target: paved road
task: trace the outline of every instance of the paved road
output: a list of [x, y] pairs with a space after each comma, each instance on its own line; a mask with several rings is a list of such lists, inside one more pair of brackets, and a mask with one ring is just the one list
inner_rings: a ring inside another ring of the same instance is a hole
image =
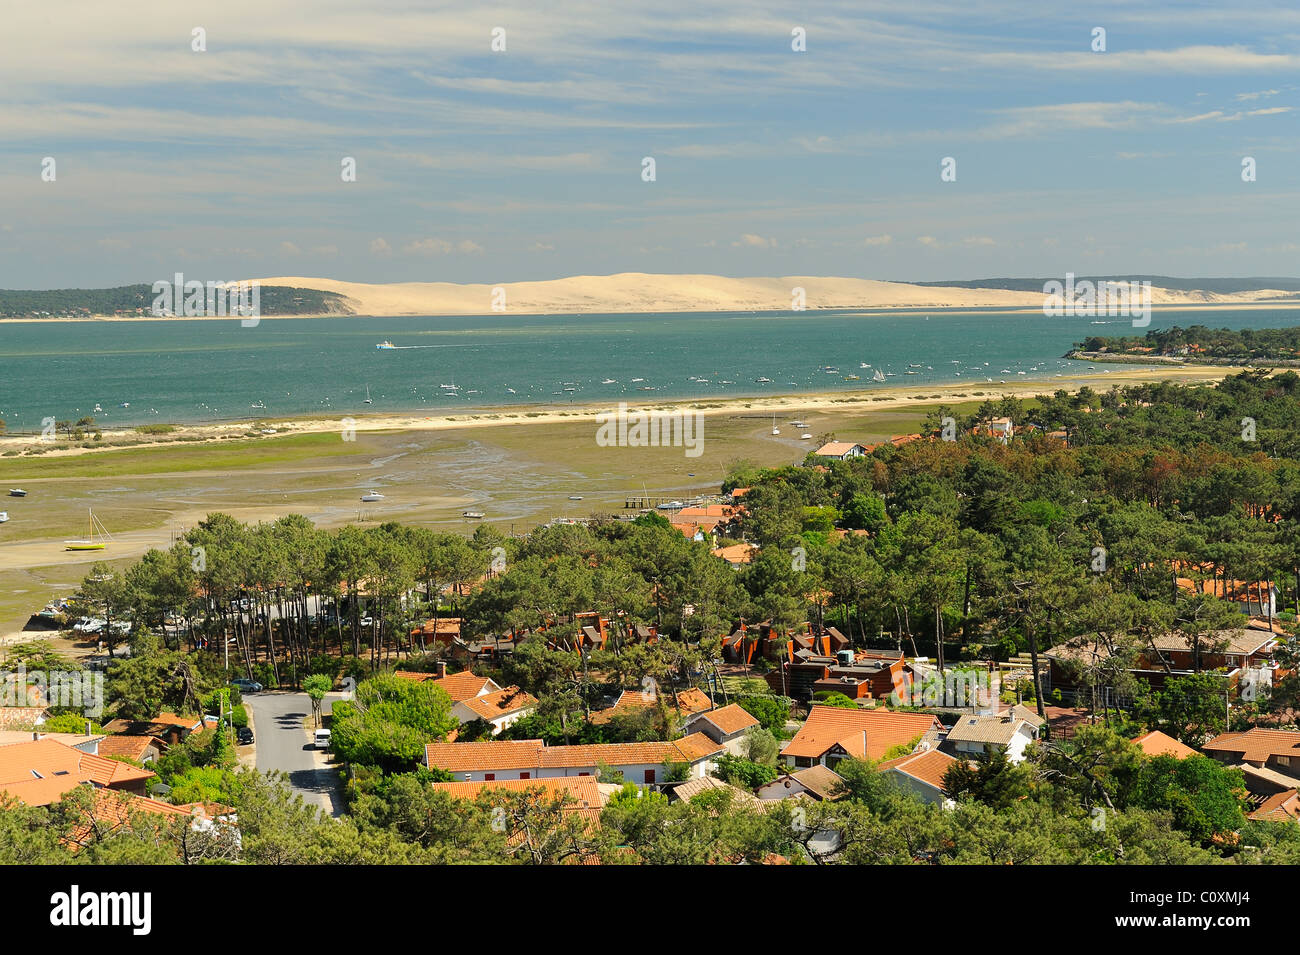
[[[256, 748], [256, 768], [261, 771], [278, 770], [286, 773], [292, 786], [308, 801], [337, 816], [342, 814], [343, 806], [338, 771], [326, 761], [326, 754], [315, 749], [309, 731], [304, 728], [304, 719], [311, 715], [310, 698], [304, 693], [272, 690], [244, 695], [243, 702], [251, 712]], [[327, 714], [334, 700], [342, 698], [340, 694], [329, 694], [323, 704], [323, 709]]]

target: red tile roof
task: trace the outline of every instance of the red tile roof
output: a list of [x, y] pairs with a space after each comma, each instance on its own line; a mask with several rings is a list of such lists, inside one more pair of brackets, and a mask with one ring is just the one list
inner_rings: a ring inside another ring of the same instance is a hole
[[759, 725], [759, 721], [747, 711], [737, 704], [730, 704], [721, 708], [706, 712], [698, 716], [698, 720], [705, 720], [712, 724], [724, 735], [731, 735], [742, 732], [750, 727]]
[[537, 704], [537, 699], [514, 685], [481, 696], [471, 697], [460, 702], [480, 718], [489, 721], [533, 707]]
[[27, 805], [47, 805], [84, 782], [91, 782], [99, 786], [119, 787], [153, 778], [155, 774], [106, 757], [86, 753], [49, 738], [0, 746], [0, 791], [6, 791]]
[[699, 732], [673, 742], [648, 742], [546, 746], [539, 740], [511, 741], [488, 741], [468, 743], [431, 743], [426, 746], [426, 765], [453, 772], [589, 768], [601, 763], [612, 765], [661, 764], [667, 762], [696, 762], [723, 751], [722, 747]]
[[1190, 756], [1197, 755], [1197, 751], [1174, 738], [1160, 731], [1152, 731], [1133, 740], [1134, 744], [1140, 748], [1147, 756], [1156, 756], [1163, 755], [1172, 756], [1178, 759], [1184, 759]]
[[813, 706], [808, 718], [797, 734], [781, 751], [783, 756], [819, 758], [838, 743], [851, 757], [879, 760], [893, 747], [909, 743], [937, 725], [937, 718], [928, 714], [903, 713], [880, 709], [862, 710], [823, 706]]
[[1248, 762], [1266, 762], [1270, 757], [1281, 756], [1300, 758], [1300, 732], [1263, 729], [1256, 727], [1247, 731], [1221, 734], [1203, 745], [1204, 751], [1241, 754], [1241, 760]]
[[958, 761], [954, 758], [936, 749], [931, 749], [922, 752], [903, 756], [879, 763], [877, 767], [879, 771], [895, 771], [919, 780], [941, 790], [943, 789], [943, 778], [948, 769]]

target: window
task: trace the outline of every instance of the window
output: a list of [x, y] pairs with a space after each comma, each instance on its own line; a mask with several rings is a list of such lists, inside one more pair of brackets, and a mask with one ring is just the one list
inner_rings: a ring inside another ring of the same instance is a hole
[[525, 771], [520, 773], [520, 779], [526, 780], [531, 778], [530, 772]]
[[1282, 756], [1280, 755], [1275, 757], [1278, 765], [1285, 766], [1291, 766], [1291, 757], [1287, 756]]
[[495, 773], [484, 773], [484, 781], [495, 781]]

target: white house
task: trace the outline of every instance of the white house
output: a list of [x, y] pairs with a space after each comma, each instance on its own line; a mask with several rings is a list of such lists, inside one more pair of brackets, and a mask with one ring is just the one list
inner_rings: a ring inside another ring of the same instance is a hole
[[847, 460], [851, 458], [866, 455], [867, 449], [859, 443], [832, 441], [821, 446], [815, 453], [816, 457], [831, 458], [841, 460]]
[[463, 724], [481, 719], [492, 725], [492, 734], [496, 735], [509, 726], [535, 709], [538, 700], [516, 686], [510, 686], [505, 688], [464, 699], [454, 703], [451, 712]]
[[1024, 759], [1025, 750], [1030, 743], [1036, 739], [1042, 720], [1025, 712], [1023, 708], [1016, 708], [997, 715], [977, 716], [961, 716], [956, 723], [947, 733], [943, 741], [944, 748], [957, 757], [983, 754], [990, 747], [1005, 752], [1010, 763], [1019, 763]]
[[723, 745], [732, 755], [741, 755], [745, 736], [749, 729], [759, 726], [759, 721], [747, 711], [737, 704], [729, 705], [690, 716], [683, 729], [688, 733], [702, 732], [716, 743]]

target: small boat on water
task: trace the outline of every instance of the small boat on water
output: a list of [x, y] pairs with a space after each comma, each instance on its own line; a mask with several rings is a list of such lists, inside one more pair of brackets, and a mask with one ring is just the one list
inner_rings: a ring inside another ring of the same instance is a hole
[[755, 383], [771, 383], [772, 379], [765, 377], [760, 377], [755, 379]]
[[484, 512], [476, 510], [467, 510], [463, 512], [462, 517], [468, 519], [481, 519], [486, 516]]
[[872, 376], [872, 380], [876, 382], [883, 382], [886, 376], [881, 370], [877, 369]]
[[369, 491], [359, 499], [363, 502], [377, 502], [385, 499], [385, 495], [377, 491]]
[[860, 362], [860, 369], [868, 369], [872, 367], [869, 363]]
[[366, 388], [366, 397], [363, 402], [368, 405], [373, 403], [370, 393], [369, 388], [367, 383]]
[[388, 350], [397, 348], [390, 340], [385, 340], [375, 346], [377, 350]]
[[20, 488], [11, 488], [8, 492], [10, 497], [23, 497], [27, 496], [27, 491]]
[[94, 413], [102, 413], [102, 408], [100, 404], [96, 403], [94, 407]]
[[89, 517], [89, 533], [86, 539], [68, 540], [64, 542], [66, 551], [92, 551], [105, 550], [107, 541], [96, 539], [96, 529], [105, 537], [109, 536], [103, 526], [93, 515], [93, 510], [88, 509]]
[[853, 381], [860, 380], [860, 376], [854, 374], [850, 374], [852, 375], [844, 376], [844, 380], [849, 381]]
[[606, 385], [617, 383], [615, 379], [607, 378], [602, 380], [601, 384]]
[[570, 495], [568, 500], [575, 501], [579, 501], [583, 500], [583, 496], [579, 495]]
[[250, 410], [266, 410], [265, 403], [260, 401], [250, 405]]

